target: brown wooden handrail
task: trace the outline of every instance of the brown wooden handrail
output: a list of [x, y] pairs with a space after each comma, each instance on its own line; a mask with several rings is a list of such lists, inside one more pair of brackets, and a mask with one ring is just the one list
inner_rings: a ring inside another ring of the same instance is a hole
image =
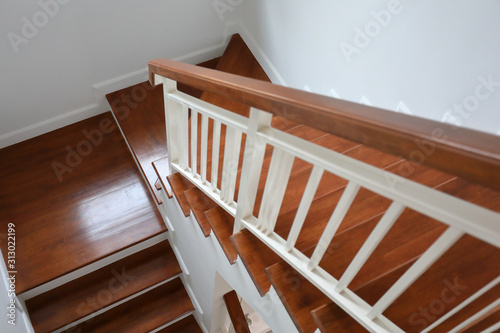
[[154, 73], [201, 90], [217, 94], [224, 97], [274, 114], [361, 144], [419, 163], [429, 166], [496, 190], [500, 190], [500, 137], [473, 130], [455, 127], [451, 125], [333, 98], [218, 71], [165, 59], [159, 59], [149, 62], [150, 83], [154, 86]]
[[243, 311], [236, 292], [233, 290], [223, 296], [230, 318], [236, 333], [251, 333]]

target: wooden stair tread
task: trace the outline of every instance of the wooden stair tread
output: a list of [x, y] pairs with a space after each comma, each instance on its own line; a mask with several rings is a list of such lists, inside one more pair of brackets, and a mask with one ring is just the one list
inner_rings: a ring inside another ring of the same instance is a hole
[[[465, 329], [462, 333], [469, 333], [482, 332], [487, 329], [500, 322], [500, 306], [497, 306], [497, 307], [490, 311], [479, 320], [474, 323]], [[499, 328], [492, 333], [498, 333], [500, 330]]]
[[129, 301], [109, 310], [104, 313], [99, 315], [88, 321], [68, 330], [69, 332], [73, 332], [79, 329], [83, 332], [103, 333], [114, 332], [148, 332], [194, 310], [192, 303], [180, 279], [179, 277], [174, 280], [157, 287]]
[[206, 218], [209, 224], [221, 246], [229, 261], [232, 265], [237, 259], [238, 254], [234, 246], [231, 241], [230, 236], [233, 234], [234, 218], [222, 208], [218, 206], [205, 212]]
[[26, 301], [32, 324], [36, 332], [49, 332], [53, 331], [145, 289], [181, 273], [181, 269], [167, 240], [151, 247], [129, 256], [82, 277]]
[[165, 122], [163, 104], [163, 87], [159, 86], [153, 89], [149, 82], [144, 82], [106, 95], [108, 101], [127, 142], [133, 153], [158, 203], [161, 201], [159, 197], [154, 190], [154, 183], [157, 177], [151, 163], [167, 155], [166, 145]]
[[[0, 150], [1, 165], [0, 170], [0, 209], [5, 219], [2, 225], [6, 230], [8, 222], [15, 224], [17, 233], [23, 237], [23, 245], [17, 248], [17, 258], [18, 273], [16, 281], [16, 292], [20, 294], [114, 253], [166, 231], [164, 222], [134, 162], [111, 113], [105, 113]], [[91, 153], [76, 159], [77, 147], [84, 142], [90, 142], [86, 134], [96, 133]], [[55, 162], [72, 170], [61, 174], [60, 182], [53, 167]], [[71, 165], [67, 164], [68, 147], [74, 152], [70, 161]], [[6, 240], [0, 242], [3, 254], [7, 255]], [[99, 131], [103, 135], [101, 140], [97, 135]]]
[[165, 189], [166, 194], [169, 199], [173, 197], [173, 193], [170, 184], [167, 180], [167, 176], [169, 173], [169, 162], [170, 164], [168, 157], [164, 157], [164, 158], [152, 162], [153, 167], [157, 175], [160, 182], [162, 188]]
[[184, 195], [185, 191], [195, 188], [195, 185], [188, 180], [179, 173], [174, 173], [176, 174], [168, 175], [167, 179], [172, 189], [173, 193], [179, 204], [183, 212], [186, 217], [190, 215], [190, 207]]
[[244, 229], [239, 232], [231, 236], [231, 240], [237, 251], [242, 261], [259, 292], [262, 297], [270, 290], [271, 283], [265, 272], [265, 269], [282, 260], [275, 252], [265, 245], [247, 229]]
[[157, 332], [160, 333], [200, 333], [204, 332], [202, 331], [193, 315], [191, 315]]
[[369, 332], [365, 328], [334, 303], [330, 303], [320, 307], [317, 309], [311, 312], [314, 321], [322, 333], [339, 333], [346, 332], [360, 333]]
[[[477, 309], [481, 309], [497, 300], [500, 294], [500, 285], [498, 285], [483, 295], [469, 305], [465, 307], [438, 326], [430, 331], [432, 333], [443, 333], [448, 332], [452, 329], [457, 326], [457, 323], [460, 323], [466, 320], [470, 317], [477, 313]], [[471, 332], [478, 332], [483, 331], [479, 329], [470, 331]], [[500, 320], [497, 316], [497, 321]]]
[[205, 212], [215, 207], [218, 207], [217, 203], [211, 199], [199, 189], [196, 187], [191, 189], [184, 192], [184, 195], [189, 205], [191, 210], [199, 225], [205, 237], [209, 236], [211, 232], [211, 228], [209, 223], [205, 215]]
[[[500, 256], [500, 249], [480, 241], [470, 236], [464, 236], [454, 245], [402, 294], [399, 298], [384, 311], [384, 315], [406, 332], [415, 332], [429, 325], [453, 308], [458, 305], [496, 277], [500, 275], [500, 264], [497, 260]], [[412, 313], [421, 308], [428, 312], [419, 312], [415, 315]], [[437, 307], [429, 314], [431, 304]], [[443, 300], [444, 289], [448, 292], [445, 300]], [[422, 290], [427, 291], [422, 294]]]
[[266, 273], [289, 314], [297, 328], [299, 332], [312, 333], [318, 328], [312, 319], [311, 312], [329, 301], [328, 297], [298, 273], [290, 266], [285, 262], [280, 262], [270, 267], [266, 268]]
[[[151, 162], [158, 160], [167, 156], [166, 133], [163, 97], [163, 87], [160, 85], [154, 88], [153, 88], [148, 81], [119, 90], [106, 95], [108, 101], [127, 142], [157, 201], [160, 205], [161, 201], [159, 194], [154, 191], [154, 183], [157, 177]], [[180, 90], [199, 97], [201, 92], [182, 84], [178, 86]], [[198, 65], [205, 67], [212, 68], [218, 62], [218, 58], [203, 63]]]

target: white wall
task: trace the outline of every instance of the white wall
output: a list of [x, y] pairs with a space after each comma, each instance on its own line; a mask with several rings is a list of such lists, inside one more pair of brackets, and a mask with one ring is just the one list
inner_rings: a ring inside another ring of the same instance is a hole
[[[89, 0], [85, 1], [57, 0], [5, 0], [0, 3], [0, 147], [8, 145], [108, 110], [104, 95], [107, 86], [112, 83], [113, 88], [146, 80], [145, 72], [135, 72], [147, 67], [147, 61], [160, 57], [182, 59], [190, 63], [220, 55], [222, 49], [224, 25], [210, 1], [200, 0]], [[39, 2], [49, 4], [43, 9]], [[29, 30], [30, 24], [36, 24]]]
[[[500, 2], [493, 0], [468, 1], [464, 0], [444, 0], [440, 1], [422, 0], [376, 0], [363, 2], [346, 0], [317, 0], [313, 1], [293, 0], [256, 0], [243, 2], [226, 22], [231, 25], [230, 20], [240, 20], [240, 26], [231, 28], [235, 31], [240, 30], [255, 52], [259, 52], [260, 60], [268, 59], [267, 69], [276, 69], [271, 75], [278, 82], [301, 89], [307, 86], [314, 92], [328, 95], [333, 88], [341, 98], [357, 102], [364, 96], [375, 106], [395, 110], [401, 101], [416, 115], [440, 121], [445, 117], [451, 122], [493, 133], [500, 133], [500, 44], [498, 33], [500, 29]], [[371, 12], [392, 11], [392, 15], [379, 17], [379, 24]], [[485, 86], [482, 81], [490, 78], [497, 84], [492, 87]], [[465, 104], [468, 109], [453, 111], [454, 104]], [[372, 37], [363, 39], [357, 28], [363, 31], [367, 30]], [[444, 115], [451, 110], [450, 116]]]

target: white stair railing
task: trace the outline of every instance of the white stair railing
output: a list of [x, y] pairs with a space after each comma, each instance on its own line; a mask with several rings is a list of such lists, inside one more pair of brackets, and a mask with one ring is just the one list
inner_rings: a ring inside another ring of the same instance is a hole
[[[171, 168], [187, 178], [235, 218], [234, 233], [245, 227], [281, 257], [351, 316], [369, 330], [375, 332], [403, 332], [382, 314], [404, 291], [466, 233], [490, 244], [500, 248], [500, 214], [427, 187], [306, 141], [271, 127], [272, 114], [252, 108], [249, 119], [177, 91], [175, 81], [155, 75], [157, 80], [163, 80], [167, 134], [167, 139]], [[392, 286], [372, 307], [347, 287], [406, 208], [410, 209], [446, 224], [448, 228]], [[336, 279], [318, 265], [361, 187], [391, 200], [392, 204], [377, 224], [340, 279]], [[319, 183], [324, 172], [329, 172], [346, 180], [348, 184], [330, 219], [310, 259], [294, 247], [301, 232]], [[283, 239], [274, 230], [295, 157], [314, 165], [287, 240]], [[266, 146], [271, 146], [273, 150], [260, 210], [257, 216], [253, 216], [259, 180], [261, 176]], [[476, 298], [485, 293], [498, 283], [497, 279], [450, 312], [456, 312]], [[241, 180], [237, 185], [241, 145], [243, 134], [246, 140], [241, 171]], [[225, 128], [225, 139], [223, 164], [219, 165], [219, 146]], [[208, 172], [208, 157], [209, 133], [212, 137], [211, 172]], [[234, 200], [236, 187], [239, 187], [238, 200]], [[198, 145], [201, 149], [201, 157], [198, 162]], [[223, 174], [219, 186], [218, 173]], [[197, 137], [200, 126], [201, 138]], [[189, 128], [189, 109], [191, 124]]]

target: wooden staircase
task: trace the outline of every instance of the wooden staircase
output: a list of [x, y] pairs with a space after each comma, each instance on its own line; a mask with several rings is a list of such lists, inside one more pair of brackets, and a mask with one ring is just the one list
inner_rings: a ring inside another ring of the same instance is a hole
[[[323, 332], [360, 332], [366, 330], [246, 229], [233, 235], [234, 218], [178, 172], [166, 177], [176, 199], [185, 215], [193, 214], [206, 237], [213, 231], [231, 264], [239, 259], [243, 262], [261, 295], [265, 295], [273, 285], [300, 332], [314, 332], [318, 327]], [[420, 332], [477, 291], [482, 286], [500, 275], [500, 249], [465, 235], [383, 314], [406, 332]], [[371, 304], [375, 303], [388, 289], [446, 230], [445, 225], [407, 208], [348, 287]], [[452, 175], [398, 158], [359, 144], [274, 116], [272, 126], [301, 138], [424, 185], [495, 211], [500, 212], [500, 193], [471, 183]], [[341, 276], [389, 206], [390, 200], [361, 188], [319, 266], [337, 278]], [[328, 220], [347, 185], [347, 181], [325, 171], [316, 192], [302, 232], [297, 239], [296, 248], [310, 257]], [[293, 165], [275, 230], [283, 239], [287, 238], [313, 167], [308, 163], [297, 158]], [[262, 80], [268, 79], [240, 37], [235, 34], [217, 67], [218, 70]], [[213, 94], [202, 93], [201, 99], [247, 117], [250, 108]], [[267, 148], [254, 211], [254, 216], [259, 213], [273, 148]], [[464, 309], [469, 315], [484, 307], [500, 296], [497, 289], [491, 298], [479, 299]], [[458, 316], [453, 316], [431, 332], [446, 332], [448, 328], [459, 323]], [[479, 322], [491, 322], [498, 313], [486, 314]], [[238, 179], [241, 172], [241, 158], [238, 169]], [[207, 170], [207, 181], [210, 181], [210, 170]], [[221, 137], [221, 153], [225, 142]], [[426, 290], [425, 297], [418, 290]], [[440, 300], [445, 293], [449, 298]], [[222, 172], [219, 168], [219, 185]], [[443, 265], [452, 261], [455, 265]], [[422, 308], [423, 313], [413, 310]], [[236, 187], [235, 200], [239, 193]], [[200, 162], [200, 148], [197, 158]], [[219, 166], [223, 159], [219, 157]]]
[[[241, 260], [260, 294], [265, 295], [273, 286], [299, 332], [366, 332], [360, 324], [246, 229], [233, 235], [234, 218], [182, 175], [170, 172], [165, 131], [163, 89], [145, 82], [107, 95], [113, 115], [105, 114], [5, 149], [0, 150], [1, 166], [0, 207], [5, 214], [2, 224], [20, 221], [18, 232], [26, 234], [23, 258], [19, 289], [29, 294], [26, 304], [36, 332], [147, 332], [202, 332], [193, 315], [194, 307], [181, 281], [182, 272], [165, 234], [167, 229], [156, 207], [164, 200], [175, 200], [186, 216], [193, 215], [204, 237], [214, 234], [231, 264]], [[470, 236], [464, 236], [385, 311], [384, 315], [406, 332], [420, 332], [477, 291], [482, 286], [500, 275], [500, 250]], [[292, 135], [424, 185], [495, 211], [500, 212], [500, 193], [440, 171], [428, 168], [275, 115], [271, 126]], [[407, 208], [348, 287], [369, 303], [373, 305], [446, 229], [445, 225]], [[391, 204], [387, 199], [362, 187], [318, 265], [336, 278], [340, 277]], [[320, 181], [295, 247], [310, 257], [338, 201], [346, 189], [347, 181], [326, 171]], [[221, 58], [210, 60], [199, 66], [265, 81], [269, 79], [239, 35], [234, 35]], [[295, 158], [275, 229], [281, 237], [287, 239], [313, 167], [309, 162]], [[99, 129], [103, 121], [113, 128], [83, 161], [62, 175], [62, 184], [52, 173], [53, 161], [64, 161], [68, 155], [67, 145], [77, 148], [85, 130]], [[439, 325], [430, 332], [444, 332], [500, 297], [500, 290], [497, 286]], [[250, 107], [180, 84], [179, 90], [248, 118]], [[270, 171], [273, 148], [267, 146], [263, 170], [258, 186], [255, 216], [262, 207], [266, 180]], [[461, 332], [477, 332], [500, 320], [500, 311], [496, 307]], [[78, 278], [58, 283], [47, 291], [44, 286], [87, 266], [102, 262]], [[212, 150], [208, 151], [207, 177], [210, 182]], [[223, 153], [226, 130], [223, 126], [219, 151]], [[241, 177], [242, 156], [234, 172]], [[17, 182], [27, 174], [34, 174], [27, 182]], [[124, 252], [118, 260], [105, 260]], [[158, 241], [137, 247], [159, 236]], [[219, 187], [223, 175], [220, 167], [218, 177]], [[219, 165], [223, 165], [223, 156], [217, 156]], [[25, 167], [19, 167], [19, 161], [27, 161]], [[238, 196], [238, 180], [234, 197]]]
[[[167, 238], [167, 228], [138, 170], [115, 121], [109, 112], [0, 150], [0, 208], [2, 212], [1, 225], [7, 231], [7, 223], [14, 223], [17, 237], [16, 258], [17, 269], [16, 284], [18, 298], [25, 302], [35, 332], [148, 332], [154, 330], [161, 332], [202, 332], [193, 316], [194, 308], [181, 280], [182, 272]], [[2, 234], [0, 240], [3, 254], [7, 254], [7, 234]]]

